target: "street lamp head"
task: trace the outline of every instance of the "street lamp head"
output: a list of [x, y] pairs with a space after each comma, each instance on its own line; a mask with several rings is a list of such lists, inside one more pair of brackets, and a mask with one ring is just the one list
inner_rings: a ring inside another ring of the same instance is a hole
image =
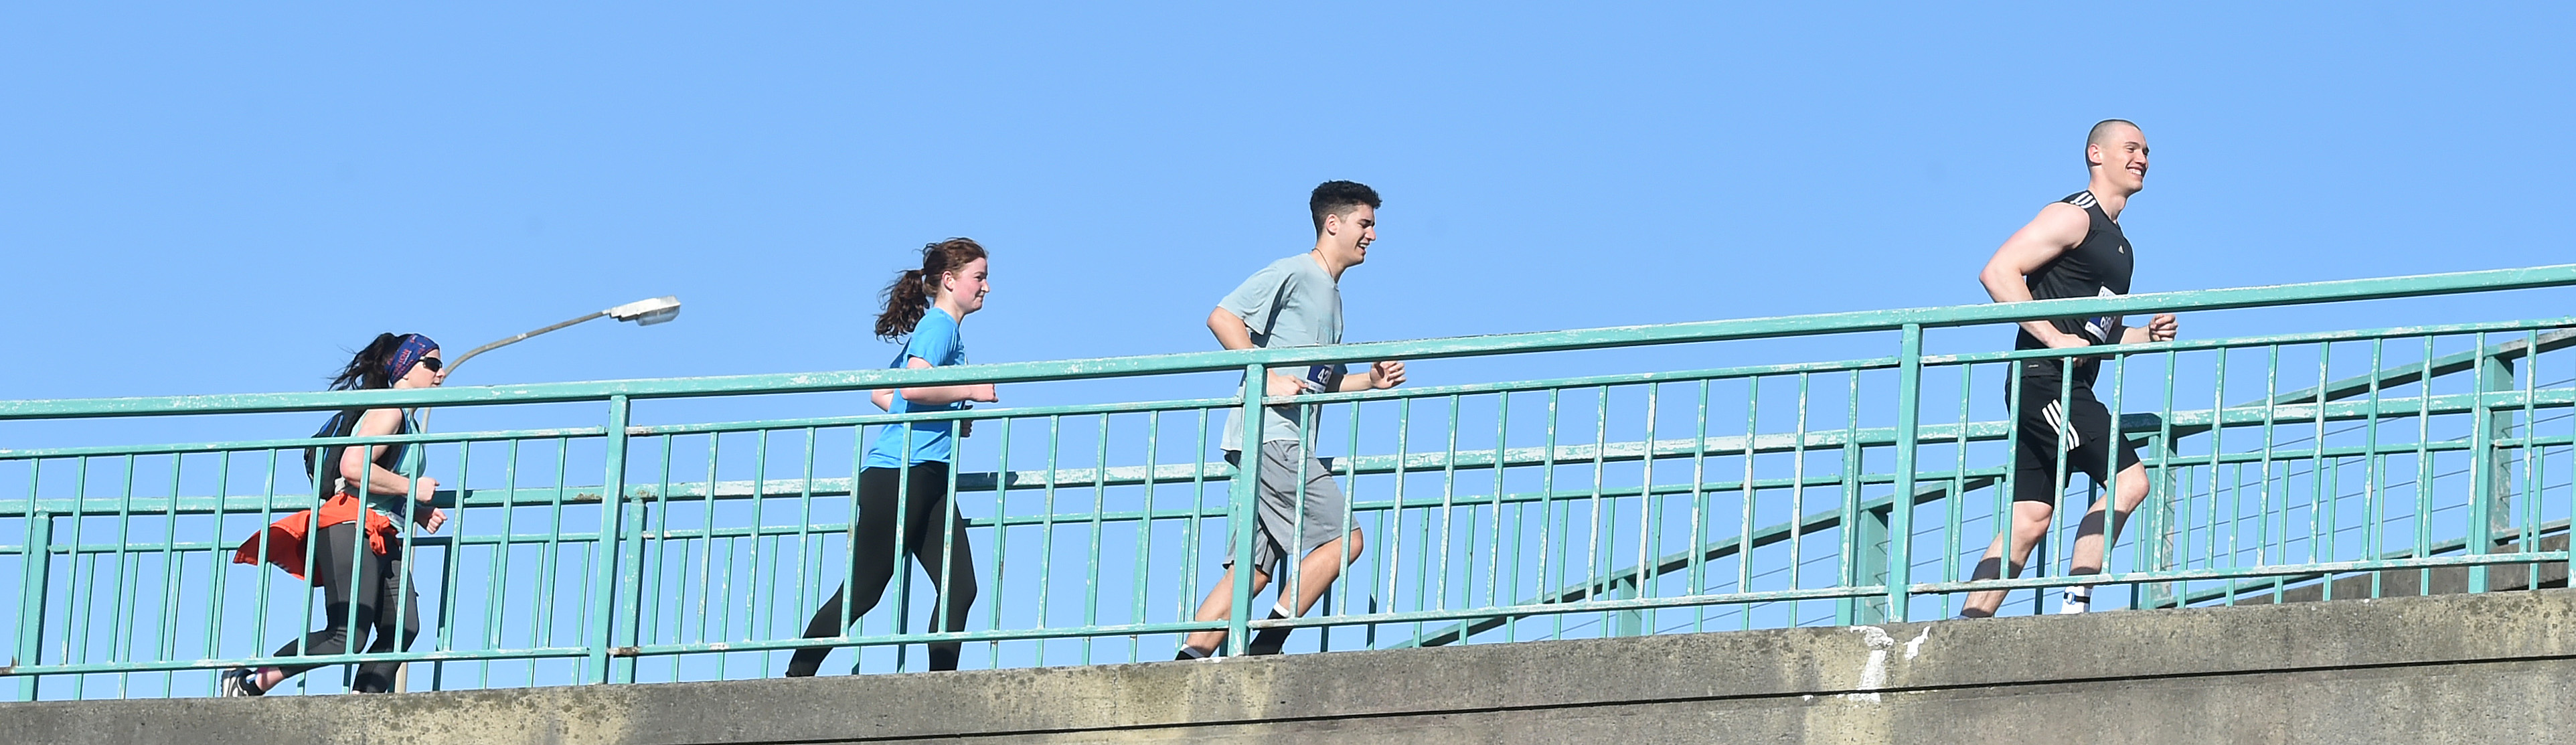
[[604, 313], [621, 321], [632, 321], [641, 326], [648, 326], [672, 320], [679, 314], [681, 303], [673, 296], [663, 296], [634, 302], [609, 309]]

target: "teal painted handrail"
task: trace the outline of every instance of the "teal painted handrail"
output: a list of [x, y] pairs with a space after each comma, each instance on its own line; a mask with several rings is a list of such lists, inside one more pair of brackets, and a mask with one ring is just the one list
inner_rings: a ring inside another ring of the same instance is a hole
[[[1234, 654], [1252, 631], [1293, 627], [1313, 650], [1939, 618], [1965, 590], [2100, 584], [2135, 607], [2228, 603], [2321, 583], [2452, 572], [2471, 591], [2533, 586], [2564, 561], [2576, 442], [2576, 317], [2318, 332], [2052, 350], [1925, 354], [1924, 331], [2038, 318], [2248, 308], [2576, 285], [2576, 265], [2260, 287], [1256, 350], [948, 367], [382, 391], [0, 401], [0, 421], [201, 416], [387, 406], [602, 405], [598, 425], [342, 438], [299, 437], [0, 449], [0, 596], [18, 620], [1, 690], [19, 699], [208, 694], [214, 670], [235, 665], [406, 661], [412, 689], [774, 676], [786, 650], [852, 645], [861, 670], [920, 669], [907, 644], [966, 641], [984, 666], [1161, 659], [1184, 632], [1226, 630]], [[1859, 333], [1885, 357], [1496, 381], [1248, 400], [1239, 396], [757, 420], [633, 424], [634, 402], [979, 382], [1016, 383], [1251, 371], [1310, 364], [1506, 355]], [[319, 602], [299, 581], [226, 559], [246, 535], [313, 502], [304, 448], [395, 443], [432, 450], [453, 530], [401, 536], [425, 610], [420, 641], [400, 652], [280, 657], [271, 648], [319, 621]], [[2021, 579], [1969, 581], [1968, 569], [2007, 511], [2017, 433], [1999, 399], [2016, 364], [2104, 357], [2100, 393], [2158, 484], [2102, 576], [2063, 574], [2082, 489], [2060, 497], [2060, 520]], [[983, 588], [965, 632], [909, 624], [952, 601], [900, 571], [888, 598], [839, 637], [801, 638], [805, 615], [847, 577], [857, 457], [884, 424], [973, 421], [948, 484]], [[1345, 520], [1364, 531], [1366, 547], [1315, 614], [1272, 620], [1246, 566], [1217, 563], [1252, 548], [1255, 490], [1209, 447], [1226, 413], [1309, 406], [1309, 445], [1351, 497]], [[1202, 622], [1192, 610], [1218, 575], [1235, 579], [1232, 614]], [[327, 673], [313, 674], [307, 691], [337, 690]]]

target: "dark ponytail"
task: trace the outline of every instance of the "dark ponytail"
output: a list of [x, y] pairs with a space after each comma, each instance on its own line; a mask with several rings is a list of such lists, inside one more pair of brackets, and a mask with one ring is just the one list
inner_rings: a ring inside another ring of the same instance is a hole
[[349, 364], [333, 378], [328, 390], [364, 390], [390, 388], [392, 383], [388, 368], [392, 357], [401, 346], [403, 336], [384, 332], [354, 355]]
[[885, 302], [884, 309], [876, 319], [874, 332], [879, 338], [891, 341], [911, 333], [925, 313], [937, 290], [941, 275], [959, 270], [973, 261], [986, 258], [986, 251], [971, 239], [960, 237], [925, 245], [920, 268], [906, 270], [880, 293]]

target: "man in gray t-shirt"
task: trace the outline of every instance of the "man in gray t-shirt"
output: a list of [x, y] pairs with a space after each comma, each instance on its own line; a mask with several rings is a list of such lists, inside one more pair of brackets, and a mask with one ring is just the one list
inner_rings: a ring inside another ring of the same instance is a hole
[[[1211, 328], [1223, 326], [1243, 329], [1250, 347], [1273, 348], [1340, 344], [1344, 326], [1336, 275], [1327, 272], [1313, 251], [1280, 259], [1255, 273], [1217, 304], [1218, 311], [1233, 318], [1210, 317]], [[1262, 442], [1301, 440], [1302, 406], [1268, 406], [1264, 415]], [[1316, 365], [1290, 371], [1302, 392], [1334, 391], [1344, 373], [1341, 365]], [[1229, 411], [1221, 449], [1240, 452], [1243, 426], [1240, 408]]]
[[[1255, 477], [1256, 518], [1251, 595], [1260, 593], [1278, 573], [1292, 578], [1294, 606], [1284, 600], [1270, 611], [1268, 618], [1291, 618], [1306, 612], [1362, 549], [1361, 531], [1347, 525], [1347, 502], [1327, 467], [1304, 450], [1302, 406], [1266, 406], [1258, 455], [1245, 458], [1240, 409], [1229, 415], [1222, 444], [1239, 477]], [[1375, 212], [1381, 201], [1370, 187], [1349, 181], [1330, 181], [1315, 187], [1309, 208], [1317, 231], [1314, 248], [1306, 253], [1281, 259], [1255, 273], [1220, 302], [1207, 319], [1210, 330], [1225, 349], [1268, 348], [1339, 344], [1343, 328], [1338, 280], [1344, 271], [1365, 261], [1367, 247], [1375, 241]], [[1381, 360], [1359, 375], [1348, 375], [1341, 365], [1317, 365], [1267, 373], [1264, 388], [1267, 396], [1392, 388], [1405, 382], [1403, 363]], [[1230, 614], [1233, 588], [1231, 572], [1218, 581], [1194, 614], [1201, 621], [1224, 619]], [[1225, 638], [1223, 630], [1190, 633], [1177, 658], [1207, 658]], [[1276, 654], [1288, 636], [1288, 629], [1264, 629], [1245, 645], [1250, 654]]]

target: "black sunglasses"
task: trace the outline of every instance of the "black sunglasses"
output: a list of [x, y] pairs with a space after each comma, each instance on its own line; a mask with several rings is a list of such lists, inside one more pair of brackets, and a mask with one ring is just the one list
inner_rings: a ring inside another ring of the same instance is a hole
[[440, 358], [430, 357], [424, 357], [417, 364], [425, 367], [433, 372], [437, 372], [441, 371], [443, 367], [443, 363]]

